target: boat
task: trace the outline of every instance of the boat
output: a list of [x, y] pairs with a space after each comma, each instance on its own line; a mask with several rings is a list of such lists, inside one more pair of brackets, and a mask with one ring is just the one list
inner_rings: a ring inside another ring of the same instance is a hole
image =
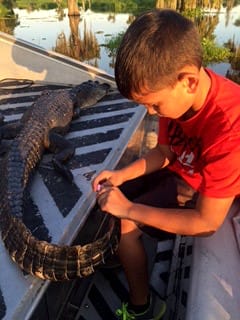
[[[71, 87], [88, 80], [110, 83], [112, 91], [101, 101], [83, 113], [79, 119], [74, 121], [66, 138], [77, 141], [76, 153], [70, 165], [74, 176], [74, 185], [68, 185], [51, 168], [49, 154], [44, 155], [31, 183], [30, 191], [29, 212], [41, 216], [47, 234], [52, 242], [68, 245], [91, 242], [105, 223], [105, 214], [99, 215], [96, 210], [96, 197], [91, 188], [91, 179], [95, 173], [106, 168], [111, 169], [121, 166], [138, 156], [142, 151], [146, 114], [144, 107], [122, 97], [118, 91], [113, 77], [103, 71], [70, 58], [0, 32], [1, 53], [0, 68], [0, 111], [5, 117], [5, 122], [17, 121], [25, 111], [45, 89], [52, 90]], [[240, 258], [240, 201], [236, 198], [221, 228], [212, 237], [200, 238], [181, 236], [159, 240], [144, 237], [144, 241], [149, 257], [151, 286], [167, 301], [167, 310], [164, 320], [239, 320], [240, 308], [239, 302]], [[88, 277], [75, 279], [71, 281], [55, 282], [40, 279], [24, 273], [12, 262], [0, 239], [0, 319], [9, 320], [21, 319], [58, 320], [114, 320], [116, 310], [127, 293], [127, 284], [120, 266], [109, 268], [107, 262]]]

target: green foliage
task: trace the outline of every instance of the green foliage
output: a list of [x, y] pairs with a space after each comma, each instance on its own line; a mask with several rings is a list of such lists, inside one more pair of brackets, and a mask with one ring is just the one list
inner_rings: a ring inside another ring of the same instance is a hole
[[[127, 3], [124, 1], [103, 1], [99, 0], [101, 1], [92, 1], [92, 5], [91, 8], [96, 12], [112, 12], [116, 13], [123, 12], [127, 12], [129, 7], [129, 1], [127, 1]], [[132, 2], [134, 1], [130, 1], [130, 7], [132, 7]]]
[[[213, 63], [217, 63], [229, 60], [231, 56], [231, 51], [229, 48], [223, 47], [218, 46], [214, 41], [203, 37], [202, 41], [203, 53], [203, 62], [205, 66], [206, 66]], [[117, 49], [119, 46], [122, 38], [125, 32], [121, 32], [116, 35], [112, 37], [105, 42], [105, 46], [107, 50], [110, 57], [114, 57], [116, 55]]]
[[118, 0], [92, 0], [92, 4], [91, 7], [93, 11], [98, 12], [106, 12], [123, 13], [127, 13], [131, 12], [132, 14], [136, 15], [143, 11], [149, 10], [149, 8], [154, 8], [156, 4], [156, 0]]
[[1, 4], [0, 5], [0, 17], [5, 17], [8, 13], [9, 10], [4, 6]]
[[240, 4], [240, 0], [233, 0], [233, 4], [231, 1], [227, 0], [222, 0], [222, 6], [224, 7], [228, 7], [229, 6], [229, 2], [232, 3], [233, 6], [238, 6], [236, 5]]
[[37, 10], [41, 9], [45, 10], [57, 8], [58, 6], [58, 2], [59, 2], [65, 7], [67, 7], [67, 0], [53, 1], [55, 0], [16, 0], [16, 7], [20, 8], [21, 9], [28, 9]]
[[[155, 7], [156, 1], [154, 0], [91, 0], [91, 9], [96, 12], [107, 12], [122, 13], [144, 11], [149, 9]], [[67, 8], [67, 0], [60, 0], [56, 1], [52, 0], [16, 0], [17, 6], [19, 8], [25, 8], [44, 9], [48, 9], [57, 7], [57, 3], [60, 2], [63, 7]], [[83, 0], [78, 0], [78, 5], [83, 6]], [[89, 3], [85, 0], [85, 4], [88, 8]]]
[[184, 16], [192, 20], [200, 19], [203, 18], [204, 14], [204, 12], [202, 8], [197, 7], [193, 9], [186, 9], [182, 12], [180, 13]]
[[229, 40], [225, 45], [225, 47], [229, 49], [231, 53], [231, 55], [229, 59], [230, 64], [233, 69], [238, 70], [240, 71], [240, 45], [235, 43], [234, 38], [233, 40]]
[[115, 57], [117, 52], [117, 50], [121, 42], [123, 36], [125, 32], [121, 32], [116, 35], [111, 37], [111, 38], [106, 41], [104, 46], [106, 47], [109, 57]]
[[14, 16], [13, 7], [14, 2], [12, 1], [4, 1], [0, 0], [0, 17], [6, 18], [9, 17], [9, 18]]
[[231, 57], [231, 53], [229, 49], [227, 48], [218, 46], [214, 41], [207, 38], [203, 38], [202, 40], [203, 54], [203, 62], [206, 67], [208, 64], [217, 63], [221, 62], [226, 61]]
[[41, 9], [46, 10], [54, 9], [57, 8], [57, 4], [55, 3], [44, 3], [41, 5]]

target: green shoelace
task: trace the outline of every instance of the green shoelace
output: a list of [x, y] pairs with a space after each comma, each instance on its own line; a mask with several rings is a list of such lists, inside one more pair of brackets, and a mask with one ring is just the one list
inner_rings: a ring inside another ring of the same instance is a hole
[[128, 305], [127, 303], [123, 303], [122, 306], [122, 308], [121, 309], [117, 309], [116, 312], [116, 314], [119, 318], [120, 316], [122, 320], [134, 320], [135, 318], [135, 316], [129, 313], [127, 309]]
[[[128, 303], [123, 303], [121, 308], [116, 310], [116, 315], [119, 317], [121, 317], [121, 320], [135, 320], [136, 318], [134, 314], [130, 313], [129, 312], [127, 308], [128, 307]], [[161, 310], [160, 310], [158, 315], [157, 318], [158, 319], [162, 318], [166, 310], [166, 304], [164, 303], [163, 302], [162, 306]], [[143, 313], [137, 315], [137, 316], [141, 316], [145, 314], [148, 310]]]

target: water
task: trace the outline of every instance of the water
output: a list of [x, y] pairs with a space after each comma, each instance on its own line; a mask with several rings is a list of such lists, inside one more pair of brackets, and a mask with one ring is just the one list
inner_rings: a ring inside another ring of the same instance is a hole
[[226, 9], [222, 8], [218, 16], [219, 21], [214, 31], [214, 35], [216, 36], [216, 40], [219, 44], [223, 44], [229, 40], [230, 39], [234, 39], [239, 45], [240, 43], [240, 26], [236, 26], [235, 23], [239, 18], [240, 20], [240, 5], [239, 5], [235, 7], [229, 12], [229, 17]]
[[[99, 12], [95, 12], [89, 9], [81, 13], [80, 17], [68, 17], [68, 9], [63, 9], [60, 14], [56, 9], [46, 10], [38, 10], [28, 11], [24, 9], [15, 8], [14, 12], [18, 17], [18, 25], [13, 28], [12, 32], [15, 37], [28, 41], [49, 50], [54, 50], [97, 67], [105, 71], [110, 74], [113, 74], [114, 56], [109, 56], [109, 51], [105, 46], [109, 39], [116, 36], [120, 32], [124, 32], [129, 25], [133, 18], [132, 12], [125, 13]], [[216, 40], [217, 44], [222, 45], [230, 40], [234, 40], [236, 45], [240, 45], [240, 27], [235, 24], [240, 18], [240, 4], [230, 10], [222, 7], [218, 11], [214, 10], [210, 10], [206, 13], [206, 17], [214, 16], [214, 24], [211, 26], [208, 21], [203, 28], [210, 28], [214, 29], [212, 33]], [[225, 75], [229, 67], [229, 63], [218, 63], [209, 66], [219, 73]]]
[[[75, 17], [68, 17], [66, 8], [64, 11], [64, 17], [60, 22], [55, 10], [41, 10], [28, 13], [26, 10], [14, 9], [15, 13], [19, 16], [20, 25], [14, 29], [14, 36], [28, 41], [35, 44], [43, 47], [46, 49], [53, 50], [56, 46], [56, 40], [64, 36], [67, 40], [72, 32], [70, 25], [70, 19], [75, 19]], [[109, 20], [109, 13], [96, 13], [90, 10], [88, 10], [81, 14], [79, 24], [78, 22], [79, 37], [84, 40], [84, 32], [92, 33], [96, 39], [96, 43], [100, 46], [99, 50], [100, 50], [99, 56], [91, 59], [83, 59], [84, 62], [91, 64], [113, 75], [113, 69], [111, 66], [111, 60], [105, 47], [103, 46], [110, 37], [116, 35], [120, 32], [126, 30], [127, 26], [128, 26], [127, 21], [129, 17], [129, 14], [117, 14], [114, 19], [114, 21]]]

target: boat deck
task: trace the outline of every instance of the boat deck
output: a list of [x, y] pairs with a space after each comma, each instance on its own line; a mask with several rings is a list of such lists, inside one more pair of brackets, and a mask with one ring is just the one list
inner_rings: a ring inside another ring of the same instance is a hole
[[[127, 148], [129, 142], [139, 128], [145, 115], [145, 108], [123, 98], [117, 91], [112, 90], [103, 100], [92, 107], [82, 110], [80, 118], [72, 122], [69, 132], [66, 136], [76, 147], [76, 153], [67, 165], [71, 170], [74, 176], [74, 183], [70, 183], [53, 169], [51, 161], [51, 154], [46, 152], [37, 169], [31, 182], [29, 189], [26, 193], [24, 218], [26, 224], [36, 237], [53, 243], [64, 244], [71, 244], [85, 223], [95, 203], [95, 196], [91, 188], [91, 179], [95, 173], [106, 168], [112, 169], [118, 164]], [[0, 263], [1, 267], [0, 280], [0, 319], [27, 319], [50, 283], [47, 281], [42, 281], [29, 275], [24, 274], [10, 259], [1, 240], [0, 242]], [[23, 113], [45, 89], [51, 90], [60, 89], [64, 86], [45, 84], [41, 82], [35, 83], [28, 81], [15, 81], [11, 79], [0, 82], [0, 112], [4, 117], [5, 123], [11, 123], [19, 120]], [[7, 145], [8, 141], [1, 142]]]
[[[141, 125], [145, 116], [144, 108], [123, 98], [118, 92], [114, 90], [100, 102], [90, 108], [83, 110], [80, 119], [73, 121], [66, 137], [76, 146], [76, 153], [68, 164], [74, 175], [74, 184], [69, 183], [53, 169], [51, 162], [51, 154], [46, 152], [37, 169], [25, 198], [25, 221], [35, 236], [50, 242], [65, 244], [91, 242], [103, 222], [103, 215], [94, 209], [95, 196], [91, 188], [91, 179], [95, 173], [106, 168], [114, 168], [126, 161], [129, 154], [136, 153], [136, 134], [140, 144], [143, 137]], [[167, 302], [167, 310], [164, 320], [220, 320], [239, 320], [240, 309], [239, 304], [240, 227], [240, 203], [238, 198], [234, 203], [222, 227], [213, 236], [206, 238], [176, 237], [176, 239], [164, 239], [158, 242], [145, 236], [144, 240], [150, 260], [151, 285]], [[87, 278], [59, 283], [43, 281], [23, 273], [10, 259], [0, 240], [0, 319], [49, 320], [116, 320], [115, 311], [127, 294], [127, 285], [121, 268], [112, 269], [102, 268]], [[9, 80], [0, 83], [0, 112], [8, 123], [18, 121], [22, 114], [45, 89], [55, 90], [64, 87], [57, 85], [51, 86], [47, 83]]]

